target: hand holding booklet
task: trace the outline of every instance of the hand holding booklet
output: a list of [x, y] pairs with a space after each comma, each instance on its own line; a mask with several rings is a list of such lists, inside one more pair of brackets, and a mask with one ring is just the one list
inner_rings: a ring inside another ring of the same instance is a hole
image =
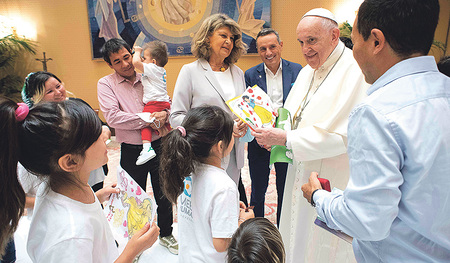
[[271, 99], [263, 90], [256, 85], [252, 87], [248, 87], [243, 94], [230, 100], [226, 102], [229, 107], [234, 114], [250, 127], [250, 129], [254, 130], [257, 128], [274, 127], [275, 122], [276, 118], [276, 114], [273, 108]]
[[[239, 96], [227, 101], [227, 104], [233, 113], [237, 116], [254, 131], [257, 128], [261, 128], [274, 127], [289, 130], [291, 129], [291, 120], [289, 111], [283, 108], [275, 109], [273, 108], [273, 104], [270, 98], [261, 88], [256, 85], [252, 87], [248, 87], [244, 93]], [[292, 155], [291, 151], [286, 149], [286, 146], [282, 145], [274, 145], [271, 149], [270, 164], [277, 162], [281, 162], [292, 163]]]
[[[324, 221], [320, 216], [317, 216], [314, 222], [314, 224], [315, 224], [320, 227], [334, 235], [336, 235], [338, 237], [351, 244], [353, 239], [354, 238], [350, 236], [343, 232], [342, 231], [333, 229], [328, 227]], [[321, 183], [322, 187], [325, 185], [329, 188], [327, 189], [324, 188], [325, 190], [330, 191], [329, 189], [330, 185], [328, 180], [324, 179], [326, 180], [321, 180]], [[333, 188], [332, 192], [341, 192], [343, 191], [337, 188]], [[321, 179], [323, 178], [318, 178]]]

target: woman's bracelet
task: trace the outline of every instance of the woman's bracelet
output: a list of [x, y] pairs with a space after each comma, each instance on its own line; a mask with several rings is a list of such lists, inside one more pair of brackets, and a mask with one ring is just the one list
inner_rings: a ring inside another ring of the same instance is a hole
[[244, 223], [242, 222], [246, 221], [246, 219], [241, 217], [239, 217], [238, 222], [240, 223]]

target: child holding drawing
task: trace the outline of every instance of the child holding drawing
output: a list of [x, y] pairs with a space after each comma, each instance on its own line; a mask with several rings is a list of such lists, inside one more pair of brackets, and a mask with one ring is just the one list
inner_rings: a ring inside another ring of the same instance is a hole
[[[110, 187], [100, 190], [94, 194], [88, 183], [90, 172], [106, 163], [108, 159], [105, 141], [107, 137], [101, 126], [100, 120], [92, 109], [85, 104], [74, 100], [66, 100], [62, 102], [49, 102], [37, 104], [30, 110], [24, 103], [19, 107], [9, 99], [0, 99], [0, 106], [16, 112], [16, 116], [22, 117], [6, 122], [10, 126], [14, 125], [17, 132], [11, 134], [17, 138], [2, 137], [1, 140], [10, 140], [19, 142], [10, 152], [17, 152], [21, 163], [27, 170], [42, 178], [44, 182], [39, 187], [36, 197], [34, 212], [27, 243], [27, 250], [32, 262], [131, 262], [136, 256], [155, 242], [159, 233], [158, 227], [154, 225], [150, 228], [149, 223], [132, 237], [120, 257], [111, 231], [99, 203], [106, 200], [111, 193], [117, 193], [118, 189]], [[12, 113], [6, 116], [6, 110], [0, 113], [11, 119], [15, 117]], [[13, 170], [11, 177], [17, 177], [17, 171]], [[1, 163], [1, 168], [6, 174], [5, 164]]]
[[179, 262], [226, 262], [226, 250], [233, 234], [240, 224], [249, 218], [254, 217], [253, 211], [246, 208], [244, 204], [239, 202], [239, 195], [237, 187], [234, 182], [221, 167], [221, 160], [230, 153], [234, 145], [233, 132], [233, 121], [230, 115], [217, 106], [204, 106], [189, 110], [182, 124], [168, 134], [163, 143], [163, 149], [161, 157], [161, 178], [164, 193], [172, 203], [177, 203], [178, 196], [180, 196], [178, 207], [180, 256]]

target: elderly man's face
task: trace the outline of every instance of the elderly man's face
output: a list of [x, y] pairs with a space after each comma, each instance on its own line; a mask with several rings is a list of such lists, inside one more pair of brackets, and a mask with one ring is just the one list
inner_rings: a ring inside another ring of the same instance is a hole
[[323, 27], [322, 22], [324, 18], [309, 16], [302, 19], [298, 25], [297, 30], [297, 38], [302, 48], [302, 52], [308, 64], [314, 69], [316, 69], [323, 65], [323, 64], [334, 49], [337, 44], [338, 39], [339, 35], [332, 30]]

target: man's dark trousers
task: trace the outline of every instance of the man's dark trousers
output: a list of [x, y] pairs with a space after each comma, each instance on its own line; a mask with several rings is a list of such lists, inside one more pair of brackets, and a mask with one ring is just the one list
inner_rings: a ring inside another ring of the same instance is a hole
[[171, 235], [172, 231], [173, 218], [172, 205], [168, 199], [164, 196], [160, 186], [159, 166], [161, 151], [161, 139], [159, 139], [151, 142], [152, 146], [157, 156], [152, 159], [143, 165], [136, 165], [136, 161], [142, 149], [142, 145], [134, 145], [123, 143], [121, 145], [121, 154], [120, 165], [141, 187], [145, 192], [146, 190], [147, 175], [150, 172], [151, 183], [156, 202], [158, 206], [157, 211], [157, 222], [160, 229], [160, 236], [163, 237]]

